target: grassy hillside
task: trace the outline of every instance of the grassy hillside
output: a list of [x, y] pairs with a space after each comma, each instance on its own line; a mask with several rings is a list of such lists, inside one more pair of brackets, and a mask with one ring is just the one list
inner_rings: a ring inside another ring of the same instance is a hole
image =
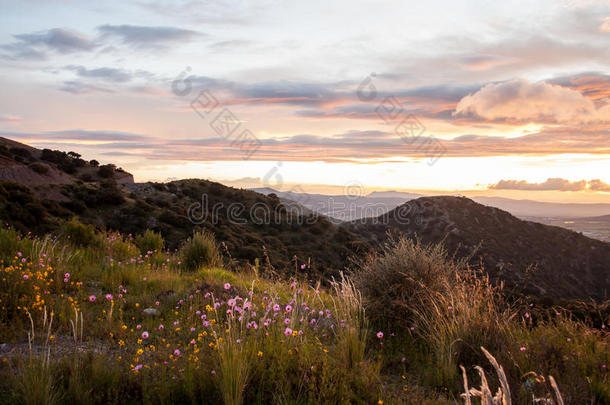
[[466, 197], [426, 197], [413, 200], [380, 217], [354, 221], [347, 225], [348, 229], [374, 246], [386, 240], [388, 231], [396, 231], [411, 236], [416, 235], [427, 243], [442, 241], [449, 251], [457, 257], [468, 259], [471, 265], [481, 267], [494, 278], [504, 281], [510, 286], [532, 296], [559, 298], [575, 298], [594, 297], [601, 301], [608, 299], [610, 292], [610, 243], [588, 238], [578, 233], [561, 228], [518, 219], [507, 212], [479, 204]]
[[473, 366], [482, 365], [494, 393], [498, 382], [495, 369], [479, 347], [486, 347], [504, 368], [514, 403], [531, 403], [532, 398], [556, 398], [549, 375], [553, 376], [566, 403], [608, 403], [610, 399], [607, 368], [610, 357], [607, 318], [575, 322], [569, 313], [557, 307], [550, 312], [524, 301], [521, 305], [505, 303], [499, 291], [462, 264], [450, 261], [441, 246], [425, 246], [403, 238], [387, 245], [379, 254], [361, 258], [350, 279], [340, 278], [327, 289], [315, 281], [270, 280], [260, 267], [236, 267], [230, 270], [217, 267], [219, 250], [210, 234], [196, 235], [175, 251], [164, 250], [162, 237], [150, 231], [133, 239], [116, 233], [95, 233], [92, 228], [73, 221], [63, 228], [61, 238], [24, 236], [11, 229], [0, 229], [0, 341], [0, 403], [227, 403], [460, 403], [464, 388], [459, 365], [464, 365], [470, 386], [478, 387], [481, 381]]

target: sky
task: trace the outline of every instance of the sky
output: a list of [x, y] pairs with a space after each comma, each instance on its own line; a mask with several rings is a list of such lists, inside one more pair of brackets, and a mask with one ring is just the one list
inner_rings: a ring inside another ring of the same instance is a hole
[[313, 192], [351, 190], [410, 190], [434, 193], [471, 193], [555, 201], [610, 202], [610, 0], [502, 1], [316, 1], [107, 1], [103, 2], [22, 0], [0, 2], [0, 136], [43, 148], [75, 151], [87, 158], [115, 164], [134, 174], [136, 181], [207, 178], [242, 187], [269, 187]]

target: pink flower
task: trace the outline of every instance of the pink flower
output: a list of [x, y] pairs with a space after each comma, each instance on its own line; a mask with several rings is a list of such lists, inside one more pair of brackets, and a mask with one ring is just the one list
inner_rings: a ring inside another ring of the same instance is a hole
[[110, 294], [106, 294], [105, 298], [110, 301], [111, 300], [113, 299], [113, 296]]
[[164, 329], [164, 325], [162, 324], [161, 323], [158, 327], [158, 330], [163, 330]]
[[224, 285], [224, 289], [227, 290], [229, 290], [231, 287], [230, 283], [225, 283]]
[[142, 364], [138, 364], [138, 365], [134, 367], [134, 370], [137, 371], [141, 369], [142, 369], [143, 365], [142, 367]]
[[196, 329], [197, 328], [191, 327], [190, 330], [192, 332], [194, 332]]
[[216, 371], [215, 370], [211, 370], [211, 374], [214, 375], [216, 374]]
[[155, 306], [159, 306], [160, 304], [159, 300], [158, 302], [157, 300], [155, 303]]
[[89, 301], [92, 302], [94, 302], [96, 300], [96, 296], [94, 295], [90, 295], [89, 297]]
[[236, 300], [232, 298], [228, 300], [227, 305], [230, 307], [232, 307], [236, 305]]
[[379, 331], [376, 335], [378, 339], [382, 339], [384, 335], [383, 332]]
[[526, 351], [526, 347], [524, 346], [523, 345], [520, 349], [520, 351]]
[[525, 318], [529, 318], [530, 316], [530, 314], [526, 312], [525, 314]]
[[175, 356], [180, 356], [181, 354], [180, 350], [179, 349], [175, 349], [173, 353]]
[[142, 332], [142, 335], [141, 335], [143, 339], [148, 339], [149, 335], [150, 334], [146, 331]]
[[292, 313], [292, 309], [293, 309], [291, 305], [286, 305], [286, 312], [290, 313], [291, 311]]
[[139, 323], [136, 327], [136, 329], [139, 329], [137, 330], [141, 329], [141, 325]]
[[273, 310], [274, 312], [278, 312], [280, 309], [280, 308], [279, 304], [274, 304], [273, 306]]
[[65, 279], [69, 279], [70, 277], [70, 273], [65, 273], [64, 276]]
[[292, 335], [292, 333], [293, 331], [289, 328], [287, 327], [284, 332], [285, 337], [286, 336], [288, 336]]
[[285, 325], [289, 325], [290, 324], [290, 320], [289, 318], [285, 318], [284, 323]]
[[29, 275], [25, 274], [24, 273], [23, 278], [24, 280], [28, 280], [29, 279]]

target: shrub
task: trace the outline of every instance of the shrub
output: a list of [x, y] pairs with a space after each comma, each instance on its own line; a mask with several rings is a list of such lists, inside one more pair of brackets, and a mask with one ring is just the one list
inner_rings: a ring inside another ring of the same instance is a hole
[[203, 266], [217, 266], [221, 263], [220, 259], [219, 250], [213, 235], [204, 231], [195, 233], [192, 238], [189, 238], [180, 249], [180, 255], [184, 271], [194, 271]]
[[357, 288], [362, 294], [369, 318], [374, 322], [381, 322], [390, 326], [401, 326], [406, 328], [410, 323], [414, 310], [422, 300], [424, 296], [432, 292], [443, 294], [449, 289], [448, 282], [450, 275], [454, 273], [461, 264], [454, 263], [448, 260], [446, 251], [441, 244], [425, 245], [418, 241], [401, 237], [397, 239], [392, 238], [384, 245], [380, 253], [373, 254], [357, 264], [357, 269], [354, 273], [352, 278]]
[[142, 234], [137, 236], [135, 240], [135, 245], [139, 248], [141, 253], [144, 255], [148, 252], [159, 252], [163, 250], [164, 246], [164, 242], [163, 238], [161, 234], [148, 229]]
[[73, 244], [84, 247], [94, 244], [96, 237], [95, 229], [92, 225], [88, 224], [84, 224], [74, 218], [64, 224], [62, 228], [62, 233], [68, 237]]
[[98, 174], [101, 178], [112, 178], [114, 175], [115, 166], [111, 164], [107, 164], [99, 167]]
[[35, 172], [39, 174], [44, 174], [48, 173], [49, 168], [47, 165], [36, 162], [29, 165], [29, 167]]

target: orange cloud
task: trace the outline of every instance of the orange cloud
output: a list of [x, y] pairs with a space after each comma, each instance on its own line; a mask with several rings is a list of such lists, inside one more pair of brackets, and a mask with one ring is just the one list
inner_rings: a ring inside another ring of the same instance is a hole
[[610, 33], [610, 16], [606, 17], [605, 17], [602, 23], [599, 28], [600, 32], [609, 33]]
[[478, 117], [483, 119], [515, 122], [570, 123], [599, 122], [610, 122], [610, 103], [596, 109], [595, 103], [576, 90], [545, 82], [532, 83], [524, 79], [516, 79], [505, 82], [489, 84], [478, 91], [465, 97], [457, 104], [454, 116], [459, 117]]

